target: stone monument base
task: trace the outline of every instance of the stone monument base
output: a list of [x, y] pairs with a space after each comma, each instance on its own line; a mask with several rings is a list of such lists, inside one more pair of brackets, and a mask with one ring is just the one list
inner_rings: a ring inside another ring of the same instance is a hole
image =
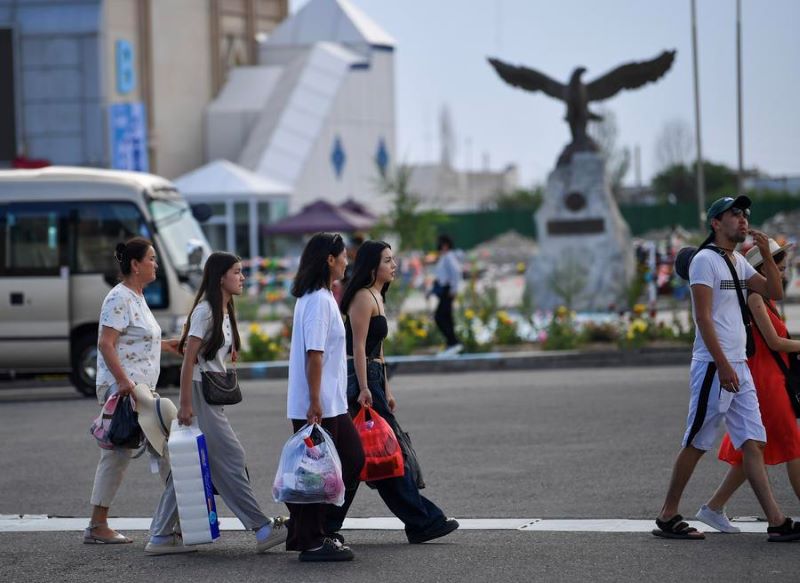
[[594, 152], [575, 152], [568, 163], [558, 166], [549, 176], [544, 200], [536, 215], [539, 250], [532, 260], [528, 270], [527, 277], [534, 304], [538, 309], [553, 310], [562, 304], [579, 311], [604, 311], [621, 308], [625, 301], [625, 293], [635, 273], [635, 261], [629, 228], [622, 217], [610, 191], [603, 156]]

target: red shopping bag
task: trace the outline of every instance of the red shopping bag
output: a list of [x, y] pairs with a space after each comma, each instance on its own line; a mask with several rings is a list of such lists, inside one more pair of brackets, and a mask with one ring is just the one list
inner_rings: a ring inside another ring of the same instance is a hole
[[375, 481], [389, 478], [400, 477], [404, 476], [404, 462], [402, 452], [394, 432], [387, 422], [371, 408], [362, 407], [353, 421], [360, 438], [365, 455], [365, 463], [360, 475], [360, 481]]

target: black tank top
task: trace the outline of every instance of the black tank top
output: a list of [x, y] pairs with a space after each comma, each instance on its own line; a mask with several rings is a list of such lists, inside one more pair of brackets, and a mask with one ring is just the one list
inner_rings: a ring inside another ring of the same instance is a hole
[[[365, 352], [368, 359], [380, 358], [382, 342], [388, 334], [388, 322], [384, 314], [378, 314], [370, 318], [365, 345]], [[346, 351], [348, 356], [353, 356], [353, 336], [351, 324], [348, 316], [345, 321], [346, 337]], [[380, 305], [371, 290], [368, 290], [377, 304], [380, 312]]]

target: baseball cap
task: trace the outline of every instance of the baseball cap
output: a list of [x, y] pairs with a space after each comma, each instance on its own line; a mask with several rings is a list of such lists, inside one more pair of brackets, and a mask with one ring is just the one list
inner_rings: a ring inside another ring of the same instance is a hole
[[741, 195], [736, 197], [725, 197], [715, 200], [709, 207], [707, 213], [707, 226], [711, 227], [711, 220], [718, 217], [723, 213], [733, 207], [744, 209], [751, 208], [752, 202], [747, 196]]

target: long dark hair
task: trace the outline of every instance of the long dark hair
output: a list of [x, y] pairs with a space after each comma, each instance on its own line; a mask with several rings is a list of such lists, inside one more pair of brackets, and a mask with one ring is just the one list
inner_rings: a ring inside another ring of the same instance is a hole
[[[380, 265], [382, 252], [386, 249], [391, 249], [390, 245], [383, 241], [365, 241], [360, 247], [355, 258], [353, 270], [341, 300], [341, 311], [346, 314], [351, 303], [357, 292], [361, 289], [371, 287], [375, 282], [377, 270]], [[390, 285], [389, 281], [382, 286], [381, 293], [384, 300], [387, 291]]]
[[117, 243], [115, 250], [115, 257], [119, 264], [120, 270], [122, 277], [130, 275], [132, 271], [132, 260], [142, 261], [145, 257], [150, 247], [154, 246], [151, 241], [141, 237], [134, 237], [123, 243]]
[[310, 292], [329, 287], [330, 283], [330, 269], [327, 262], [329, 256], [338, 257], [345, 249], [345, 243], [340, 234], [320, 232], [313, 235], [304, 248], [300, 261], [299, 267], [292, 286], [291, 293], [295, 298], [299, 298]]
[[[197, 293], [192, 307], [185, 323], [179, 345], [179, 351], [183, 354], [188, 337], [191, 317], [197, 305], [203, 300], [208, 301], [212, 315], [212, 324], [210, 332], [202, 341], [201, 354], [205, 360], [212, 360], [216, 357], [216, 353], [225, 342], [223, 330], [224, 313], [223, 312], [221, 280], [234, 264], [241, 262], [240, 258], [233, 254], [225, 252], [214, 252], [208, 258], [205, 264], [202, 281]], [[234, 350], [239, 351], [241, 343], [236, 320], [233, 296], [227, 304], [227, 311], [230, 320]]]
[[[777, 253], [773, 255], [773, 259], [776, 264], [779, 264], [786, 256], [786, 250]], [[763, 275], [764, 262], [762, 258], [762, 263], [755, 269]]]

